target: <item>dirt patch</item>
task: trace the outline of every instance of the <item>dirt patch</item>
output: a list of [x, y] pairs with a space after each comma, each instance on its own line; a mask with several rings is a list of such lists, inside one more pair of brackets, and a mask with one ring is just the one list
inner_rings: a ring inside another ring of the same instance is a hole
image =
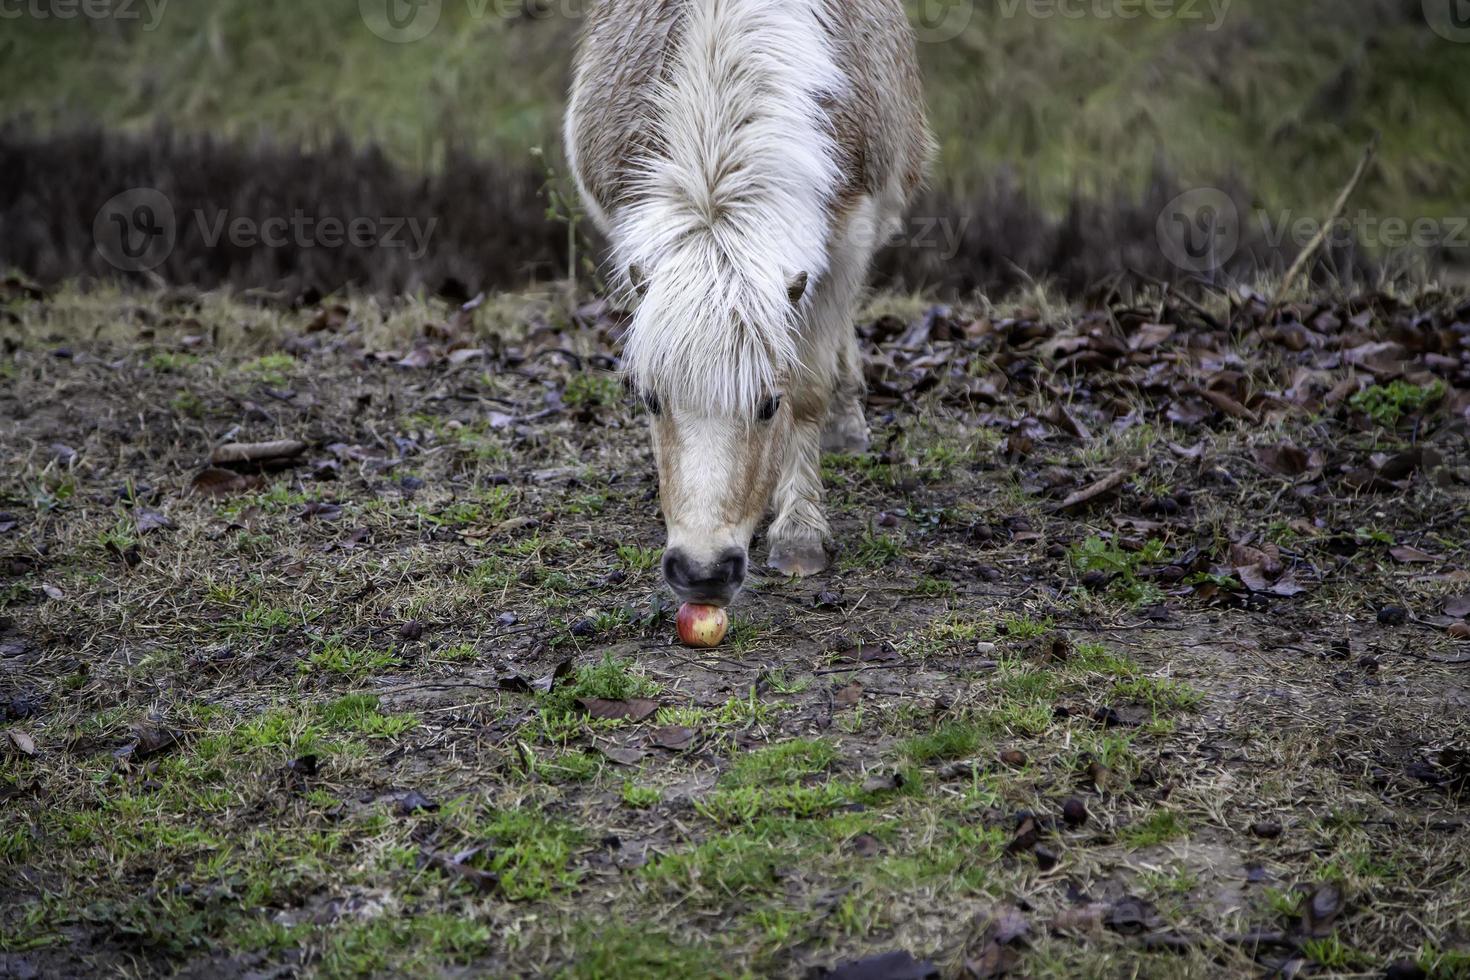
[[[1467, 680], [1467, 458], [1463, 452], [1470, 308], [1443, 296], [1297, 303], [1272, 316], [1253, 294], [1201, 305], [1122, 295], [1104, 309], [914, 309], [883, 299], [861, 323], [871, 363], [873, 454], [824, 460], [838, 550], [832, 572], [801, 583], [758, 575], [739, 604], [726, 646], [708, 653], [680, 649], [657, 577], [661, 532], [642, 419], [613, 373], [619, 313], [562, 296], [502, 297], [469, 309], [366, 301], [289, 313], [191, 295], [38, 294], [12, 285], [1, 405], [0, 596], [2, 962], [12, 974], [318, 975], [798, 976], [899, 952], [954, 976], [1221, 976], [1275, 968], [1323, 976], [1374, 973], [1403, 958], [1447, 978], [1470, 970]], [[304, 442], [305, 452], [199, 481], [221, 443]]]

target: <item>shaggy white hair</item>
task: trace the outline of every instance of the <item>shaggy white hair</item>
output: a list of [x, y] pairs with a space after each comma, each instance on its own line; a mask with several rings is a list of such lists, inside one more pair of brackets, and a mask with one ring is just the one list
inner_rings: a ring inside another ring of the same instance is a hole
[[626, 338], [624, 365], [638, 387], [676, 404], [723, 414], [747, 413], [797, 370], [799, 311], [789, 298], [791, 280], [805, 272], [813, 290], [827, 270], [829, 212], [839, 177], [835, 143], [821, 108], [822, 95], [841, 93], [847, 82], [837, 66], [819, 11], [821, 0], [688, 0], [688, 15], [659, 88], [651, 154], [640, 160], [634, 194], [613, 219], [614, 260], [621, 275], [636, 269], [647, 278]]

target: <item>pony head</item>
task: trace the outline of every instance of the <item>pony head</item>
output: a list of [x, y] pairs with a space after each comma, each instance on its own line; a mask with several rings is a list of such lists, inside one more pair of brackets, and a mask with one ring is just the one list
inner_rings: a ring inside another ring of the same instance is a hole
[[[791, 322], [809, 284], [805, 273], [783, 280], [770, 308], [755, 304], [719, 304], [695, 313], [683, 307], [692, 294], [710, 298], [708, 272], [701, 276], [699, 294], [683, 290], [677, 274], [646, 279], [632, 269], [629, 274], [642, 299], [629, 334], [625, 363], [649, 415], [667, 537], [662, 569], [667, 584], [680, 601], [725, 607], [736, 597], [746, 578], [751, 540], [785, 469], [794, 413], [802, 398]], [[720, 317], [721, 329], [713, 330], [709, 322], [691, 327], [689, 317]], [[742, 292], [747, 301], [752, 294], [747, 283]]]

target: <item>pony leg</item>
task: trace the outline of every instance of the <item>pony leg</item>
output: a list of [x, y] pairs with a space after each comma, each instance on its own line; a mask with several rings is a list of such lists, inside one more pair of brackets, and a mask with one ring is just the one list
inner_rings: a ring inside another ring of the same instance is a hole
[[870, 439], [864, 408], [866, 386], [861, 353], [855, 331], [849, 321], [844, 333], [844, 339], [838, 353], [838, 382], [821, 440], [821, 449], [823, 453], [863, 454], [869, 449]]
[[828, 408], [828, 398], [813, 398], [796, 405], [785, 467], [774, 495], [776, 516], [769, 530], [770, 549], [769, 566], [784, 575], [805, 576], [815, 574], [825, 569], [828, 563], [826, 544], [831, 534], [824, 510], [820, 466], [822, 423]]
[[770, 528], [770, 567], [789, 575], [810, 575], [824, 570], [828, 563], [826, 545], [832, 534], [825, 514], [820, 464], [822, 451], [832, 446], [842, 451], [860, 451], [867, 446], [868, 432], [863, 410], [864, 374], [852, 317], [877, 240], [874, 236], [876, 204], [867, 200], [832, 243], [831, 264], [809, 312], [802, 362], [814, 384], [804, 387], [793, 401], [793, 426], [785, 467], [774, 497], [776, 517]]

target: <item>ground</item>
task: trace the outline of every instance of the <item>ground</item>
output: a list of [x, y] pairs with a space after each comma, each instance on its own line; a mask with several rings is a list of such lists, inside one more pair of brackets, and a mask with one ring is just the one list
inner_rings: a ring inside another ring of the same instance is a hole
[[[825, 459], [836, 559], [828, 573], [801, 582], [757, 575], [735, 606], [731, 638], [711, 653], [680, 648], [657, 574], [661, 530], [641, 410], [610, 371], [620, 316], [568, 292], [502, 297], [468, 308], [362, 299], [295, 311], [191, 293], [42, 292], [11, 279], [0, 298], [0, 496], [0, 976], [814, 976], [819, 975], [1101, 977], [1337, 976], [1470, 977], [1470, 675], [1466, 407], [1470, 402], [1470, 304], [1437, 293], [1271, 304], [1248, 291], [1206, 299], [1121, 295], [1089, 313], [1032, 300], [949, 309], [882, 297], [860, 319], [871, 375], [872, 453]], [[220, 445], [297, 440], [264, 465], [209, 465]], [[886, 970], [861, 975], [851, 963], [887, 954]]]

